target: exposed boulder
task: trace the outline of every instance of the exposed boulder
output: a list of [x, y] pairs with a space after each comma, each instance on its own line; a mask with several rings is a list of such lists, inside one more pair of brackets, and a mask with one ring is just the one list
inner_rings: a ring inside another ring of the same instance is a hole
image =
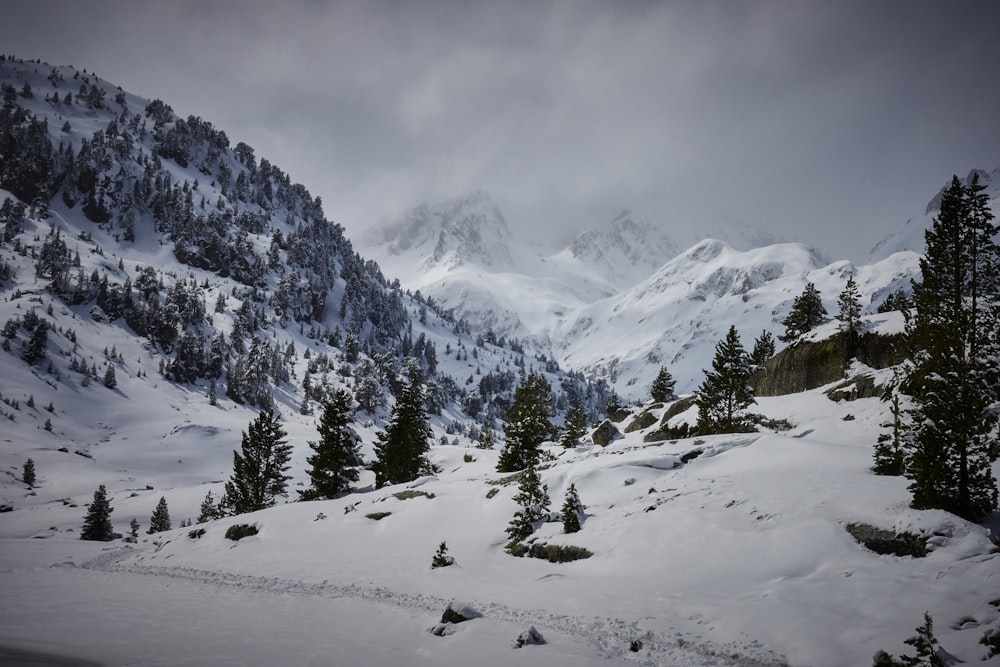
[[621, 435], [616, 426], [611, 421], [606, 419], [595, 430], [591, 436], [594, 444], [602, 446], [606, 446]]
[[759, 396], [777, 396], [800, 392], [816, 388], [844, 379], [851, 358], [855, 358], [871, 368], [880, 369], [896, 365], [906, 359], [904, 338], [901, 334], [884, 335], [868, 332], [861, 337], [855, 357], [848, 356], [847, 337], [841, 332], [821, 341], [801, 341], [783, 350], [765, 362], [762, 369], [751, 378], [755, 394]]
[[624, 432], [629, 433], [639, 430], [645, 429], [651, 426], [657, 422], [657, 418], [649, 410], [645, 410], [638, 415], [625, 427]]

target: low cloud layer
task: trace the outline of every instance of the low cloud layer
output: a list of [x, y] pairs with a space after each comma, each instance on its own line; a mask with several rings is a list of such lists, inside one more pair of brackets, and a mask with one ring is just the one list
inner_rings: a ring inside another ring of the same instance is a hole
[[87, 69], [132, 91], [169, 102], [178, 113], [200, 115], [269, 159], [323, 198], [327, 214], [355, 234], [422, 201], [438, 201], [482, 188], [500, 202], [515, 233], [565, 241], [583, 229], [606, 223], [624, 208], [677, 228], [709, 228], [732, 221], [748, 222], [786, 239], [813, 243], [831, 255], [860, 259], [871, 244], [919, 212], [952, 173], [1000, 166], [1000, 96], [995, 70], [1000, 58], [1000, 5], [992, 1], [924, 2], [521, 2], [499, 3], [427, 2], [87, 2], [38, 0], [5, 9], [0, 35], [3, 52]]

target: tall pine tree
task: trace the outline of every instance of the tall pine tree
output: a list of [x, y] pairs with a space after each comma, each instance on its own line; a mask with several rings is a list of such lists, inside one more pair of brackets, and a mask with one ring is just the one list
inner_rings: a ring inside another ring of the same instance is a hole
[[427, 466], [426, 454], [429, 449], [432, 433], [424, 404], [424, 395], [419, 373], [411, 372], [409, 384], [405, 385], [397, 399], [390, 420], [384, 432], [378, 433], [378, 441], [375, 445], [375, 453], [376, 459], [373, 465], [377, 487], [408, 482], [416, 479]]
[[512, 405], [508, 411], [508, 423], [505, 427], [506, 442], [498, 460], [497, 471], [502, 472], [511, 472], [523, 469], [532, 463], [537, 462], [541, 444], [553, 436], [554, 428], [550, 420], [553, 413], [553, 398], [551, 386], [543, 375], [532, 372], [515, 391]]
[[548, 517], [550, 502], [547, 485], [542, 485], [540, 477], [532, 460], [527, 466], [521, 475], [518, 491], [513, 500], [522, 508], [516, 512], [506, 531], [511, 543], [521, 542], [532, 534], [538, 525]]
[[151, 517], [148, 534], [152, 534], [169, 530], [171, 529], [171, 522], [167, 502], [165, 497], [161, 497]]
[[111, 541], [114, 537], [113, 529], [110, 518], [113, 509], [110, 505], [105, 485], [100, 485], [98, 490], [94, 494], [92, 503], [88, 506], [88, 510], [81, 530], [80, 539], [94, 541]]
[[698, 408], [698, 432], [703, 435], [721, 433], [745, 432], [751, 429], [751, 423], [745, 412], [746, 408], [755, 402], [753, 390], [749, 383], [753, 370], [749, 357], [743, 347], [735, 326], [731, 326], [725, 338], [717, 344], [711, 371], [705, 371], [705, 378], [696, 393], [695, 402]]
[[1000, 351], [997, 346], [1000, 251], [993, 239], [997, 230], [977, 176], [965, 187], [956, 176], [942, 195], [939, 214], [925, 234], [926, 252], [920, 263], [922, 282], [913, 284], [914, 311], [907, 321], [907, 335], [914, 350], [913, 365], [904, 387], [913, 397], [913, 407], [909, 414], [912, 437], [906, 442], [906, 471], [914, 508], [941, 508], [977, 522], [998, 506], [998, 488], [990, 466], [998, 455], [994, 433], [998, 416], [989, 408], [997, 399]]
[[651, 386], [651, 396], [654, 401], [659, 402], [665, 402], [671, 399], [674, 395], [675, 382], [672, 376], [666, 367], [661, 366], [658, 373]]
[[307, 471], [311, 481], [310, 489], [299, 491], [302, 500], [332, 499], [348, 490], [352, 482], [357, 482], [359, 478], [358, 468], [362, 463], [359, 450], [361, 439], [351, 425], [355, 412], [352, 398], [346, 390], [338, 389], [330, 400], [325, 403], [318, 427], [319, 440], [307, 442], [314, 453], [305, 460], [311, 468]]
[[857, 354], [861, 331], [861, 315], [862, 309], [860, 301], [860, 294], [856, 282], [852, 276], [848, 280], [843, 291], [839, 294], [838, 301], [839, 312], [836, 318], [840, 322], [839, 329], [846, 338], [846, 353], [848, 360]]
[[241, 454], [233, 451], [234, 470], [230, 480], [226, 482], [224, 495], [220, 504], [231, 514], [240, 514], [259, 510], [275, 505], [275, 497], [284, 493], [290, 476], [284, 474], [288, 470], [292, 447], [285, 441], [286, 433], [270, 410], [265, 410], [249, 424], [247, 431], [242, 434]]
[[560, 440], [560, 444], [565, 448], [571, 448], [576, 447], [579, 443], [579, 439], [586, 433], [587, 427], [586, 415], [582, 404], [578, 399], [574, 399], [566, 411], [564, 428]]

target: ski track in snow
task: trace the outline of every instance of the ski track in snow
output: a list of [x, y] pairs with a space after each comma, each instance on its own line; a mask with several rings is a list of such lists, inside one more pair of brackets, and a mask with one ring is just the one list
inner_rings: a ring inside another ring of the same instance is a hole
[[[787, 667], [787, 661], [755, 642], [715, 644], [685, 638], [682, 632], [666, 633], [643, 629], [638, 621], [627, 621], [616, 618], [588, 617], [554, 613], [543, 610], [521, 609], [497, 603], [473, 600], [468, 601], [483, 617], [499, 621], [554, 629], [590, 646], [603, 658], [623, 660], [643, 666], [685, 665], [691, 667]], [[426, 594], [397, 592], [380, 587], [305, 582], [300, 580], [222, 572], [183, 567], [141, 565], [122, 563], [123, 557], [133, 555], [134, 551], [127, 549], [108, 552], [84, 564], [83, 568], [97, 571], [161, 577], [215, 586], [221, 586], [268, 594], [358, 599], [381, 604], [439, 614], [453, 600]], [[630, 646], [635, 639], [642, 642], [639, 652], [630, 651]]]

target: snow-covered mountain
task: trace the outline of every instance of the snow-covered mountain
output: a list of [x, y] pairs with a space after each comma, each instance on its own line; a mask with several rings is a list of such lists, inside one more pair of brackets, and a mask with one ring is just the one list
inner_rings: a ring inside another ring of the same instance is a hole
[[[534, 537], [551, 545], [585, 548], [591, 557], [565, 564], [507, 554], [505, 529], [517, 508], [515, 476], [495, 472], [499, 451], [474, 448], [484, 421], [499, 432], [513, 389], [530, 369], [544, 372], [563, 406], [571, 392], [592, 408], [607, 401], [606, 376], [629, 398], [643, 398], [660, 363], [671, 367], [682, 391], [690, 389], [716, 341], [732, 323], [748, 339], [779, 321], [806, 281], [817, 283], [829, 311], [849, 274], [873, 305], [913, 275], [917, 255], [904, 251], [863, 267], [831, 262], [799, 243], [744, 247], [703, 239], [631, 284], [614, 285], [668, 246], [655, 230], [619, 219], [616, 233], [590, 235], [590, 253], [531, 256], [510, 237], [499, 209], [482, 194], [417, 214], [379, 246], [398, 249], [384, 267], [363, 259], [307, 191], [274, 165], [198, 117], [178, 118], [163, 101], [140, 98], [80, 70], [0, 57], [0, 590], [0, 664], [204, 664], [217, 665], [336, 664], [762, 667], [866, 665], [879, 648], [899, 654], [928, 610], [942, 645], [960, 661], [978, 661], [984, 632], [1000, 632], [995, 590], [1000, 564], [994, 541], [1000, 518], [976, 526], [943, 511], [912, 511], [905, 480], [870, 475], [872, 448], [889, 407], [876, 399], [832, 402], [821, 389], [759, 401], [753, 409], [786, 429], [662, 441], [654, 432], [673, 405], [634, 406], [607, 447], [594, 445], [591, 430], [576, 448], [546, 443], [540, 472], [556, 511], [572, 484], [586, 505], [580, 533], [564, 534], [558, 521], [544, 522]], [[425, 371], [435, 473], [378, 490], [367, 468], [351, 493], [331, 501], [295, 502], [317, 434], [317, 410], [331, 390], [378, 387], [354, 421], [368, 462], [393, 402], [392, 385], [406, 356]], [[220, 496], [247, 424], [266, 406], [278, 412], [292, 448], [290, 494], [275, 508], [186, 527], [208, 492]], [[86, 508], [99, 484], [108, 488], [114, 529], [124, 534], [133, 518], [142, 526], [136, 542], [82, 542], [78, 535]], [[845, 528], [858, 522], [927, 543], [926, 558], [879, 555], [857, 544]], [[527, 334], [535, 350], [470, 332], [456, 313], [475, 314], [490, 327]], [[160, 497], [168, 501], [174, 529], [145, 534]], [[624, 262], [612, 275], [588, 268], [598, 244], [606, 262]], [[458, 563], [434, 570], [430, 558], [444, 541]], [[235, 542], [225, 534], [236, 523], [254, 524], [259, 533]], [[467, 623], [442, 622], [445, 608], [470, 609]], [[534, 626], [546, 643], [512, 648]], [[419, 297], [394, 285], [396, 274], [425, 290]], [[22, 479], [27, 458], [35, 463], [35, 484]], [[592, 374], [558, 372], [554, 360]]]
[[[925, 246], [924, 233], [931, 225], [933, 220], [939, 213], [941, 195], [951, 184], [947, 182], [936, 195], [931, 198], [922, 214], [909, 219], [898, 229], [877, 242], [869, 252], [868, 262], [875, 262], [885, 258], [894, 253], [903, 251], [922, 253]], [[992, 210], [997, 211], [1000, 204], [1000, 167], [988, 172], [981, 169], [973, 169], [962, 181], [968, 185], [974, 174], [978, 174], [980, 183], [987, 186], [985, 192], [989, 196]]]

